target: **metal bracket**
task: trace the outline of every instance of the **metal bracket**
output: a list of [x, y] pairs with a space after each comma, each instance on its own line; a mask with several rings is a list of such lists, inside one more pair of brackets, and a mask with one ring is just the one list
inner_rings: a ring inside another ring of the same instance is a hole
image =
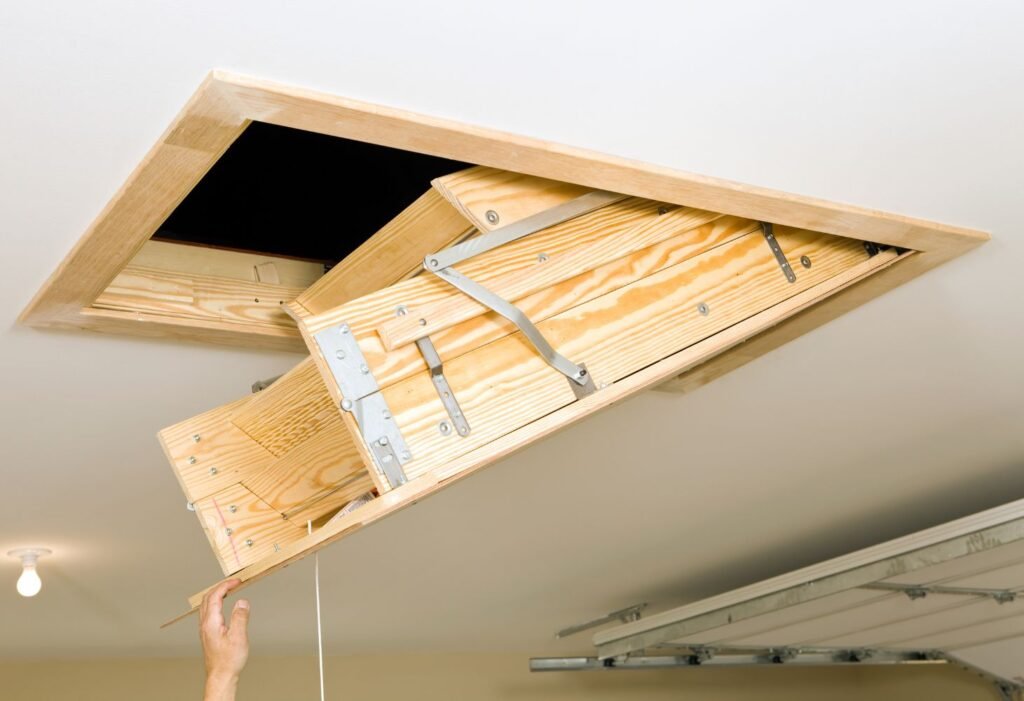
[[776, 259], [788, 282], [792, 283], [796, 283], [796, 277], [794, 272], [784, 253], [778, 243], [773, 230], [773, 224], [766, 222], [760, 222], [764, 237]]
[[602, 617], [579, 624], [568, 627], [557, 632], [555, 636], [556, 639], [564, 638], [578, 633], [596, 627], [615, 621], [626, 623], [637, 621], [641, 618], [642, 612], [648, 605], [647, 603], [640, 603], [623, 609], [612, 612]]
[[860, 588], [884, 591], [902, 592], [911, 600], [924, 598], [929, 594], [957, 595], [990, 598], [1000, 604], [1009, 603], [1016, 600], [1018, 593], [1012, 590], [1001, 589], [931, 585], [901, 584], [879, 582], [860, 587]]
[[439, 397], [459, 435], [463, 437], [470, 435], [471, 429], [443, 372], [443, 366], [438, 352], [428, 336], [425, 336], [416, 340], [416, 344], [424, 358], [431, 372], [431, 379], [438, 393]]
[[266, 389], [279, 379], [280, 379], [281, 375], [279, 375], [272, 378], [256, 381], [251, 386], [251, 390], [253, 394], [257, 393]]
[[402, 467], [412, 459], [411, 452], [394, 420], [384, 397], [348, 324], [344, 323], [326, 328], [316, 333], [314, 337], [343, 397], [341, 408], [347, 412], [351, 412], [377, 466], [394, 489], [408, 481]]
[[621, 199], [622, 195], [600, 191], [595, 191], [439, 252], [428, 255], [424, 260], [424, 269], [433, 273], [465, 294], [513, 323], [534, 347], [545, 361], [568, 379], [577, 398], [591, 394], [597, 388], [584, 365], [576, 364], [556, 351], [524, 312], [514, 305], [451, 267], [467, 259], [549, 227], [589, 212]]

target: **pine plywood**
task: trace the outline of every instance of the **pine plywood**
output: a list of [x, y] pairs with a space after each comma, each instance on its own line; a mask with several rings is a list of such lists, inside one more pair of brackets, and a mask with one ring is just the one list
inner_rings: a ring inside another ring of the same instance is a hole
[[[748, 234], [537, 323], [544, 336], [566, 356], [586, 363], [596, 383], [610, 384], [645, 366], [833, 276], [869, 258], [858, 242], [806, 232], [781, 230], [777, 235], [780, 244], [794, 260], [805, 254], [815, 261], [811, 269], [802, 270], [795, 284], [787, 283], [760, 232]], [[436, 428], [448, 416], [427, 373], [421, 373], [383, 389], [391, 412], [414, 457], [405, 469], [410, 478], [420, 475], [576, 400], [566, 380], [547, 365], [518, 332], [457, 357], [445, 359], [445, 374], [473, 430], [469, 436], [443, 435]], [[340, 314], [359, 335], [359, 316]], [[705, 317], [696, 310], [704, 302], [712, 311]], [[575, 301], [579, 293], [571, 289], [564, 298]], [[329, 381], [328, 386], [340, 402], [337, 386]]]
[[305, 535], [306, 529], [290, 521], [281, 518], [275, 510], [242, 485], [237, 484], [195, 502], [196, 512], [225, 574], [231, 574], [279, 550], [283, 545], [297, 541]]
[[[435, 179], [432, 183], [433, 188], [447, 200], [469, 221], [480, 231], [489, 231], [523, 219], [586, 194], [591, 189], [581, 186], [548, 179], [528, 176], [520, 173], [479, 166]], [[497, 215], [493, 222], [487, 213]]]
[[231, 423], [232, 413], [244, 406], [249, 399], [243, 399], [196, 416], [161, 431], [158, 435], [162, 447], [189, 501], [194, 502], [237, 483], [242, 479], [258, 472], [273, 462], [275, 456]]

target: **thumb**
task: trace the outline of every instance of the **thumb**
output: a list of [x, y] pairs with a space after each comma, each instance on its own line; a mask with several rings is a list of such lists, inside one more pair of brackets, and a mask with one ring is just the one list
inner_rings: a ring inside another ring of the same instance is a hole
[[249, 619], [250, 609], [249, 601], [245, 599], [240, 599], [235, 604], [232, 611], [230, 622], [230, 629], [233, 634], [245, 636], [247, 633], [247, 627]]

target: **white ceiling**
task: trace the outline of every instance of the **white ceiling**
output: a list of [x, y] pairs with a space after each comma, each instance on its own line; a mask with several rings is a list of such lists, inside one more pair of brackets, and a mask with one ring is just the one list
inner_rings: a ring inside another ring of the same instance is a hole
[[[843, 13], [828, 3], [517, 2], [506, 13], [470, 0], [429, 3], [164, 2], [0, 3], [0, 223], [5, 265], [0, 280], [0, 449], [0, 551], [39, 543], [56, 552], [41, 568], [45, 590], [33, 601], [15, 595], [16, 562], [0, 562], [0, 657], [175, 653], [195, 648], [191, 622], [160, 632], [158, 623], [184, 609], [184, 598], [220, 574], [154, 438], [157, 429], [244, 394], [252, 381], [277, 374], [299, 361], [297, 356], [18, 328], [14, 319], [211, 68], [221, 68], [709, 174], [989, 230], [993, 242], [688, 396], [648, 393], [577, 426], [325, 551], [322, 566], [327, 646], [330, 652], [430, 649], [553, 652], [587, 649], [588, 636], [557, 646], [549, 637], [555, 629], [637, 601], [675, 605], [1024, 496], [1024, 275], [1024, 233], [1020, 228], [1024, 158], [1024, 5], [1007, 2], [859, 2]], [[304, 562], [252, 588], [255, 643], [262, 652], [312, 649], [311, 568]]]

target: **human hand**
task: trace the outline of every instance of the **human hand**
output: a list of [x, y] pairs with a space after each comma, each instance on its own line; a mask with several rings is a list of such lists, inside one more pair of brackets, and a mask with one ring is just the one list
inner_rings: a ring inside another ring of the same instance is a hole
[[247, 661], [249, 649], [247, 631], [250, 608], [248, 600], [241, 599], [236, 602], [231, 613], [229, 625], [225, 623], [222, 609], [224, 598], [242, 583], [239, 579], [232, 579], [221, 583], [204, 597], [200, 611], [200, 633], [207, 673], [206, 697], [209, 701], [233, 699], [239, 676]]

